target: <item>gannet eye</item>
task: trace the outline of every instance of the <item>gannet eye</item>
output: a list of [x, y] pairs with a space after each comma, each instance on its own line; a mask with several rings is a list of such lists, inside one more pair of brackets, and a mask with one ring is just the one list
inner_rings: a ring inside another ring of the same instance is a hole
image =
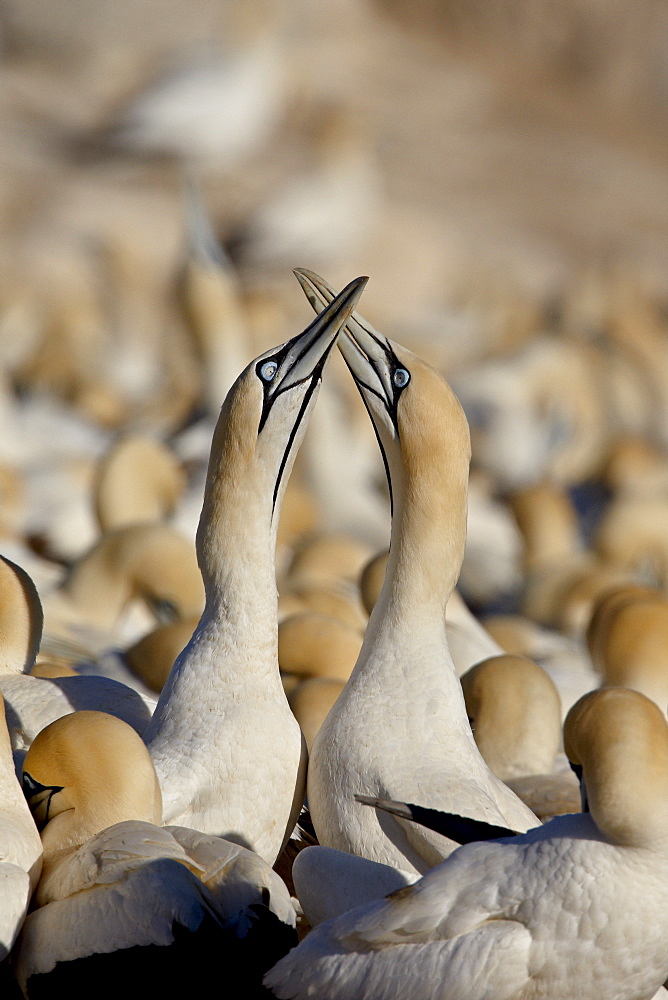
[[274, 361], [267, 361], [260, 367], [260, 375], [265, 381], [269, 382], [273, 380], [278, 370], [278, 364]]
[[393, 380], [395, 386], [399, 388], [405, 387], [408, 383], [410, 379], [410, 373], [405, 369], [399, 368], [394, 371]]
[[27, 772], [23, 772], [22, 779], [24, 788], [26, 789], [29, 794], [33, 794], [42, 787], [36, 782], [32, 778]]

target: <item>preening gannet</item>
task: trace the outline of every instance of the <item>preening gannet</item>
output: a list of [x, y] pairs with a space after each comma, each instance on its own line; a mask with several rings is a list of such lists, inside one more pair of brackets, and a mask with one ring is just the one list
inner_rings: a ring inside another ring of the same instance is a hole
[[[418, 357], [382, 336], [355, 313], [345, 329], [351, 333], [339, 345], [371, 416], [384, 455], [394, 507], [389, 563], [381, 595], [370, 617], [360, 655], [351, 676], [314, 741], [309, 768], [308, 803], [320, 843], [408, 871], [426, 872], [451, 852], [454, 843], [390, 816], [378, 818], [353, 798], [356, 793], [417, 801], [522, 831], [538, 822], [528, 808], [488, 769], [476, 747], [466, 715], [461, 686], [449, 652], [445, 628], [445, 607], [459, 572], [465, 543], [467, 478], [470, 453], [468, 427], [459, 403], [445, 381]], [[332, 289], [312, 272], [296, 273], [316, 311], [333, 298]]]
[[42, 861], [42, 845], [16, 776], [9, 735], [5, 722], [3, 699], [0, 695], [0, 962], [6, 958], [20, 929], [27, 912], [30, 897], [38, 882]]
[[242, 843], [273, 864], [293, 826], [302, 801], [305, 759], [300, 729], [289, 708], [280, 679], [277, 658], [277, 602], [274, 557], [276, 530], [283, 490], [316, 397], [325, 363], [367, 280], [362, 277], [350, 283], [325, 312], [297, 337], [261, 355], [243, 371], [226, 397], [213, 439], [203, 507], [197, 535], [197, 552], [206, 592], [206, 608], [190, 642], [178, 659], [164, 687], [146, 737], [163, 792], [163, 822], [183, 824]]
[[117, 681], [102, 676], [63, 676], [48, 678], [30, 675], [42, 637], [42, 606], [32, 579], [22, 568], [0, 556], [0, 691], [4, 697], [7, 724], [14, 750], [26, 750], [37, 734], [55, 719], [79, 709], [97, 709], [120, 717], [142, 734], [150, 718], [154, 703], [143, 699], [137, 692]]
[[591, 813], [562, 816], [516, 837], [465, 845], [415, 884], [318, 926], [264, 978], [277, 997], [298, 1000], [311, 996], [326, 1000], [523, 1000], [595, 1000], [608, 996], [621, 1000], [650, 1000], [668, 976], [665, 940], [668, 929], [668, 726], [660, 710], [641, 694], [617, 688], [589, 693], [573, 707], [565, 724], [565, 745], [571, 761], [581, 767]]
[[180, 827], [160, 828], [161, 798], [157, 778], [144, 742], [124, 722], [100, 712], [79, 712], [56, 721], [40, 733], [24, 759], [23, 788], [41, 832], [45, 861], [34, 904], [18, 945], [16, 968], [21, 987], [30, 998], [63, 991], [73, 996], [115, 993], [137, 999], [154, 990], [173, 997], [187, 987], [195, 964], [200, 975], [218, 974], [222, 964], [241, 995], [256, 996], [262, 973], [296, 941], [295, 914], [285, 885], [258, 856], [235, 844]]

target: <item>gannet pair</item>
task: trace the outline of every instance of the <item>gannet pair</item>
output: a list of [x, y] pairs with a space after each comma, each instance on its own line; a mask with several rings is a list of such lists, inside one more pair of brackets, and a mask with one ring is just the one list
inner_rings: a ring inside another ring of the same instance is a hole
[[[351, 676], [314, 741], [309, 767], [308, 803], [320, 843], [407, 871], [423, 873], [444, 859], [455, 843], [390, 816], [379, 817], [355, 801], [355, 793], [415, 801], [523, 831], [538, 823], [534, 815], [486, 766], [475, 744], [467, 718], [461, 687], [446, 641], [445, 607], [460, 570], [466, 534], [466, 498], [470, 449], [468, 427], [462, 409], [446, 382], [417, 356], [382, 336], [355, 313], [339, 345], [373, 421], [386, 465], [393, 502], [392, 537], [388, 567], [381, 595], [370, 617], [360, 655]], [[333, 290], [314, 273], [301, 271], [296, 274], [316, 311], [333, 298]], [[299, 855], [297, 865], [312, 865], [314, 848]]]
[[206, 594], [206, 607], [190, 642], [179, 657], [163, 689], [145, 738], [163, 791], [163, 823], [176, 823], [225, 837], [252, 849], [273, 864], [294, 824], [303, 799], [305, 752], [299, 727], [288, 705], [277, 667], [277, 602], [274, 557], [278, 516], [288, 476], [318, 391], [324, 366], [343, 324], [349, 317], [367, 280], [362, 277], [350, 283], [304, 333], [260, 356], [242, 372], [225, 399], [214, 435], [196, 546]]
[[264, 978], [278, 998], [333, 1000], [531, 1000], [594, 1000], [613, 996], [619, 1000], [650, 1000], [668, 976], [668, 959], [665, 946], [668, 921], [668, 724], [658, 708], [641, 694], [621, 689], [606, 689], [585, 695], [570, 712], [565, 728], [565, 743], [570, 760], [581, 769], [589, 813], [557, 817], [543, 826], [516, 837], [465, 845], [416, 883], [318, 926]]
[[200, 976], [212, 975], [234, 984], [240, 995], [255, 996], [263, 973], [296, 942], [295, 912], [283, 881], [255, 854], [238, 845], [185, 828], [160, 826], [162, 808], [159, 784], [145, 744], [127, 724], [104, 713], [90, 711], [62, 717], [41, 732], [26, 755], [22, 777], [24, 791], [41, 832], [44, 855], [42, 876], [17, 948], [15, 964], [18, 980], [27, 998], [63, 991], [76, 997], [100, 992], [138, 998], [156, 991], [172, 996], [190, 988], [194, 967]]

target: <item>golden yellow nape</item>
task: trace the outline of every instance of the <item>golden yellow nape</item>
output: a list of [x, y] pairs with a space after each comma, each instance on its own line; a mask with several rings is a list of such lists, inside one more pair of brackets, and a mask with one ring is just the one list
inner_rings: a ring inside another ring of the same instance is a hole
[[485, 658], [460, 677], [467, 710], [477, 745], [491, 770], [504, 781], [529, 774], [547, 774], [552, 771], [561, 736], [561, 704], [558, 691], [550, 676], [530, 658], [508, 654]]
[[61, 849], [81, 845], [92, 836], [112, 825], [127, 820], [140, 820], [160, 825], [162, 810], [161, 793], [151, 759], [145, 744], [132, 728], [120, 719], [98, 711], [79, 711], [60, 718], [40, 732], [29, 749], [23, 764], [23, 783], [28, 801], [41, 833], [45, 855]]
[[588, 693], [571, 707], [564, 724], [564, 747], [571, 763], [582, 768], [582, 779], [590, 812], [601, 832], [615, 844], [627, 846], [644, 846], [668, 835], [668, 725], [663, 714], [653, 701], [638, 692], [622, 687], [607, 687]]

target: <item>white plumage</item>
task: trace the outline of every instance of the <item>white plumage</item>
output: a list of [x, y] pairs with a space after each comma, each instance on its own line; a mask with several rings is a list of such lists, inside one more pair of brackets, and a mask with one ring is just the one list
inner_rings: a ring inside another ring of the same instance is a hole
[[305, 759], [299, 727], [288, 705], [279, 675], [277, 653], [277, 605], [274, 560], [277, 521], [285, 483], [317, 392], [322, 368], [339, 331], [361, 293], [366, 279], [358, 279], [347, 287], [330, 310], [296, 338], [262, 355], [246, 368], [228, 394], [213, 439], [204, 503], [197, 538], [198, 555], [206, 591], [206, 608], [191, 641], [177, 661], [162, 692], [146, 738], [163, 791], [163, 822], [183, 824], [245, 844], [273, 864], [293, 827], [302, 803]]
[[668, 728], [658, 708], [636, 692], [610, 689], [585, 696], [572, 711], [565, 734], [570, 758], [582, 766], [592, 814], [563, 816], [514, 838], [465, 845], [417, 883], [319, 926], [264, 978], [278, 998], [332, 1000], [486, 1000], [599, 1000], [600, 996], [624, 1000], [650, 1000], [668, 975], [665, 937], [668, 926], [668, 812], [665, 804], [668, 778]]
[[[417, 801], [515, 829], [527, 829], [538, 821], [519, 799], [489, 771], [476, 748], [467, 719], [461, 688], [446, 641], [445, 607], [461, 565], [466, 529], [466, 491], [469, 455], [468, 429], [460, 406], [446, 383], [424, 362], [369, 327], [356, 313], [347, 326], [353, 338], [339, 344], [372, 416], [387, 461], [394, 506], [390, 557], [383, 590], [370, 618], [360, 656], [350, 678], [314, 741], [307, 780], [309, 807], [320, 843], [409, 871], [426, 872], [451, 852], [454, 842], [393, 817], [378, 817], [354, 800], [355, 793]], [[334, 294], [313, 272], [302, 272], [300, 279], [316, 310]]]

